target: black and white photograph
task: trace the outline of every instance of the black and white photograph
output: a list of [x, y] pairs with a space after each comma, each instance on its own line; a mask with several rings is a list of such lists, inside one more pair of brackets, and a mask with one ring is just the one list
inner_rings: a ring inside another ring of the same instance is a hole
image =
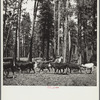
[[97, 87], [97, 82], [98, 64], [97, 59], [99, 55], [97, 51], [98, 51], [98, 34], [99, 34], [97, 29], [98, 25], [97, 26], [98, 21], [97, 6], [97, 0], [2, 0], [3, 8], [2, 14], [3, 18], [2, 22], [3, 24], [2, 40], [3, 44], [2, 46], [3, 50], [3, 56], [2, 60], [3, 66], [3, 70], [2, 74], [3, 78], [3, 86], [67, 86], [93, 86]]

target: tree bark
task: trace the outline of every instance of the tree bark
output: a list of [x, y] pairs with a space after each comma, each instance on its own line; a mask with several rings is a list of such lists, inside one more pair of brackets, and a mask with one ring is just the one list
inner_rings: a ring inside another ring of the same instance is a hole
[[[92, 35], [95, 36], [93, 35], [97, 32], [95, 32], [96, 26], [95, 21], [96, 23], [95, 19], [97, 11], [96, 13], [97, 1], [97, 0], [93, 0], [93, 20], [92, 27], [93, 25], [93, 29], [92, 33], [93, 31]], [[95, 50], [94, 46], [94, 42], [95, 40], [92, 41], [93, 51], [92, 49], [93, 56], [95, 53], [95, 51], [94, 48]]]
[[83, 30], [84, 28], [84, 43], [85, 47], [84, 54], [84, 63], [87, 63], [87, 45], [86, 40], [87, 40], [86, 36], [87, 32], [86, 33], [87, 27], [87, 20], [85, 20], [84, 26]]
[[15, 42], [14, 55], [14, 62], [16, 65], [17, 55], [17, 38], [18, 26], [18, 20], [16, 23], [16, 29], [15, 38]]
[[17, 49], [17, 58], [19, 62], [20, 59], [20, 26], [21, 22], [20, 24], [21, 20], [21, 10], [22, 0], [20, 0], [18, 6], [18, 34], [17, 43], [18, 41], [17, 46], [18, 46]]
[[[81, 64], [82, 62], [82, 60], [81, 57], [82, 59], [81, 54], [81, 50], [82, 52], [81, 47], [81, 18], [80, 11], [80, 7], [78, 5], [78, 12], [79, 10], [78, 15], [78, 61], [79, 59], [78, 63]], [[79, 3], [79, 5], [80, 5], [80, 4]]]
[[33, 17], [32, 30], [32, 34], [30, 42], [30, 46], [29, 55], [29, 61], [32, 61], [32, 48], [33, 42], [32, 44], [33, 41], [34, 29], [36, 16], [37, 14], [38, 2], [38, 0], [36, 3], [36, 0], [34, 2], [34, 4]]
[[49, 37], [48, 35], [47, 44], [47, 58], [45, 59], [49, 60]]
[[71, 59], [71, 47], [72, 49], [71, 45], [71, 41], [70, 30], [68, 33], [68, 38], [69, 48], [68, 46], [69, 50], [69, 63]]
[[5, 33], [6, 29], [6, 22], [7, 10], [7, 0], [5, 0], [6, 4], [5, 8], [6, 6], [5, 10], [5, 14], [4, 23], [4, 28], [3, 28]]
[[7, 34], [8, 32], [7, 37], [5, 44], [5, 46], [3, 54], [5, 55], [6, 49], [7, 51], [7, 46], [9, 38], [11, 31], [12, 23], [9, 27]]
[[58, 46], [57, 53], [58, 57], [60, 53], [60, 36], [59, 38], [60, 32], [60, 11], [61, 1], [59, 0], [58, 5]]
[[53, 52], [54, 60], [56, 57], [56, 49], [57, 51], [56, 46], [56, 0], [54, 0], [54, 48]]
[[43, 40], [41, 41], [43, 41], [42, 46], [42, 57], [44, 57], [44, 52], [45, 48], [44, 43], [45, 45], [45, 40], [43, 36]]
[[[65, 24], [64, 37], [64, 46], [63, 51], [64, 49], [63, 54], [63, 62], [66, 62], [67, 60], [66, 61], [67, 57], [66, 59], [67, 51], [67, 42], [68, 30], [68, 12], [65, 17]], [[66, 2], [66, 11], [68, 8], [68, 0]]]

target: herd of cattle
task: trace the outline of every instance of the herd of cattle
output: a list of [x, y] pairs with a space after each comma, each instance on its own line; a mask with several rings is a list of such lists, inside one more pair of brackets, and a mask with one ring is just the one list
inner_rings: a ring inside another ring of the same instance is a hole
[[35, 74], [37, 67], [39, 70], [39, 74], [42, 70], [43, 72], [45, 68], [46, 69], [50, 72], [51, 70], [55, 72], [53, 73], [60, 73], [58, 72], [62, 73], [66, 73], [67, 74], [68, 72], [71, 73], [73, 69], [74, 70], [78, 70], [81, 74], [83, 69], [84, 70], [85, 70], [87, 74], [87, 70], [89, 69], [91, 74], [94, 68], [94, 64], [92, 63], [83, 64], [79, 65], [80, 64], [67, 63], [52, 61], [39, 61], [27, 62], [23, 62], [19, 61], [21, 62], [16, 62], [16, 64], [12, 64], [14, 63], [11, 61], [6, 61], [8, 62], [4, 61], [3, 64], [3, 74], [7, 77], [8, 77], [10, 70], [13, 74], [13, 79], [14, 77], [14, 72], [19, 71], [21, 72], [19, 73], [23, 73], [24, 71], [28, 71], [30, 74], [30, 71], [34, 70], [33, 71]]

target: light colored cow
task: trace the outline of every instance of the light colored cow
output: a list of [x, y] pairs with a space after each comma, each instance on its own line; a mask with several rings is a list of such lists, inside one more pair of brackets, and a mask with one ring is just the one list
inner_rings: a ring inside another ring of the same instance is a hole
[[53, 62], [57, 63], [61, 63], [63, 59], [62, 55], [61, 57], [58, 58]]
[[83, 64], [80, 66], [86, 69], [86, 74], [87, 72], [87, 70], [90, 69], [90, 73], [92, 73], [94, 69], [94, 64], [92, 63], [85, 63], [87, 64]]

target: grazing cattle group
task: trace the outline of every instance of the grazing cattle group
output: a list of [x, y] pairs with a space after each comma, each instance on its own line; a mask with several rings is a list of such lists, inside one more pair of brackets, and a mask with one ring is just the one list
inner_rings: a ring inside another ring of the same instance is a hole
[[13, 74], [13, 78], [14, 76], [14, 72], [18, 70], [20, 70], [21, 73], [24, 73], [24, 71], [28, 71], [30, 74], [30, 71], [33, 71], [35, 74], [35, 70], [36, 68], [39, 69], [39, 74], [42, 70], [43, 72], [46, 68], [49, 72], [52, 70], [54, 70], [54, 73], [60, 73], [58, 72], [63, 73], [64, 73], [68, 74], [69, 73], [67, 72], [72, 73], [72, 70], [76, 70], [80, 71], [81, 74], [82, 72], [82, 70], [85, 69], [87, 73], [88, 68], [89, 70], [90, 68], [90, 73], [92, 73], [94, 66], [94, 64], [93, 63], [81, 64], [81, 65], [69, 63], [65, 63], [61, 62], [61, 59], [63, 58], [58, 59], [60, 60], [50, 61], [41, 61], [37, 62], [39, 61], [27, 62], [23, 62], [19, 61], [21, 62], [16, 62], [15, 66], [12, 62], [11, 60], [10, 62], [8, 61], [5, 62], [4, 60], [3, 66], [4, 74], [7, 78], [8, 77], [10, 70]]

